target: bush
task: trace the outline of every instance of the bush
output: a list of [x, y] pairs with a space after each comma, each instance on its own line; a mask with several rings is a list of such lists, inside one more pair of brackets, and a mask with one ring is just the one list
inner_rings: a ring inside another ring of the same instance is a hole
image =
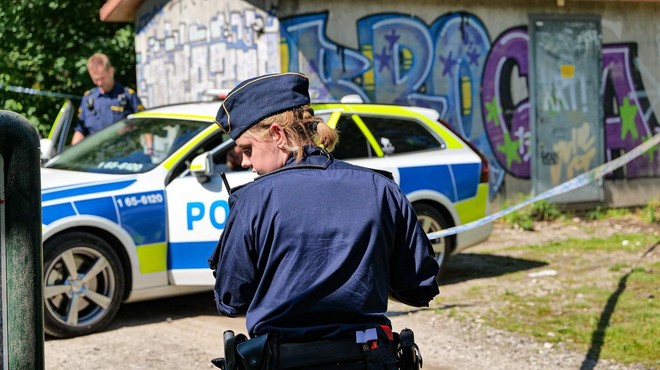
[[[54, 93], [81, 97], [86, 90], [94, 86], [86, 70], [86, 59], [95, 52], [107, 53], [117, 70], [115, 78], [125, 86], [135, 86], [136, 74], [134, 46], [134, 25], [100, 22], [99, 9], [103, 3], [98, 1], [53, 0], [13, 0], [0, 7], [0, 49], [2, 53], [0, 60], [0, 108], [13, 111], [22, 115], [35, 126], [42, 136], [46, 136], [64, 100], [47, 94]], [[16, 88], [32, 89], [21, 93]]]

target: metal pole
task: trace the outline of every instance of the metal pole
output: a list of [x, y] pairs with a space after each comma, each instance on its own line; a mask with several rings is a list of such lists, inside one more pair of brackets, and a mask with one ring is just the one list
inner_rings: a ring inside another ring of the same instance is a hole
[[0, 326], [2, 330], [2, 337], [0, 357], [2, 361], [2, 369], [44, 369], [43, 293], [41, 231], [40, 158], [39, 139], [35, 128], [22, 116], [13, 112], [0, 110], [0, 273], [1, 277], [0, 296], [2, 301]]

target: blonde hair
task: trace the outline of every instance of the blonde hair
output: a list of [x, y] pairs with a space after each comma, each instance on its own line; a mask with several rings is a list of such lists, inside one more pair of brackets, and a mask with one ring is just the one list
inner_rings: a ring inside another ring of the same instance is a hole
[[287, 148], [291, 154], [296, 156], [296, 161], [302, 160], [304, 152], [303, 148], [307, 145], [316, 145], [324, 148], [329, 151], [332, 151], [338, 140], [338, 134], [336, 130], [328, 126], [321, 118], [314, 115], [313, 109], [308, 105], [304, 105], [266, 118], [256, 124], [246, 132], [256, 138], [264, 138], [269, 137], [269, 128], [274, 123], [278, 123], [283, 129], [287, 138]]
[[88, 69], [92, 69], [94, 67], [101, 67], [107, 70], [108, 70], [113, 67], [107, 55], [100, 53], [96, 53], [89, 57], [87, 63], [87, 67]]

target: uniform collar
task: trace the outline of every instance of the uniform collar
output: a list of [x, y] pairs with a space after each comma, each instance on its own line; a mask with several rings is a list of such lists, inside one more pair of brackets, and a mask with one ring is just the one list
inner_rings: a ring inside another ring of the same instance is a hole
[[115, 96], [123, 92], [124, 89], [122, 85], [116, 81], [115, 82], [113, 87], [109, 92], [101, 93], [101, 92], [99, 87], [96, 87], [96, 90], [97, 94], [102, 95], [106, 95]]
[[284, 167], [297, 166], [320, 166], [326, 167], [332, 161], [332, 156], [323, 148], [309, 145], [304, 147], [303, 152], [303, 157], [300, 162], [296, 162], [295, 155], [289, 158], [286, 162]]
[[[326, 169], [333, 162], [334, 158], [326, 149], [315, 146], [305, 146], [302, 160], [300, 162], [296, 162], [295, 156], [289, 158], [283, 167], [263, 175], [257, 177], [254, 182], [291, 169], [305, 168]], [[230, 195], [236, 191], [251, 184], [251, 183], [241, 185], [230, 189]]]

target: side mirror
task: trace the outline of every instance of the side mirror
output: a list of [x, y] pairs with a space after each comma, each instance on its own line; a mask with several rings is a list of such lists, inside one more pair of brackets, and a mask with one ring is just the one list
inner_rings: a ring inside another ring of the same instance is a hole
[[51, 139], [40, 139], [41, 162], [42, 164], [48, 161], [53, 155], [54, 147], [53, 143]]
[[208, 182], [210, 177], [213, 173], [213, 160], [212, 156], [210, 152], [204, 152], [193, 159], [189, 167], [190, 172], [195, 176], [200, 184]]

